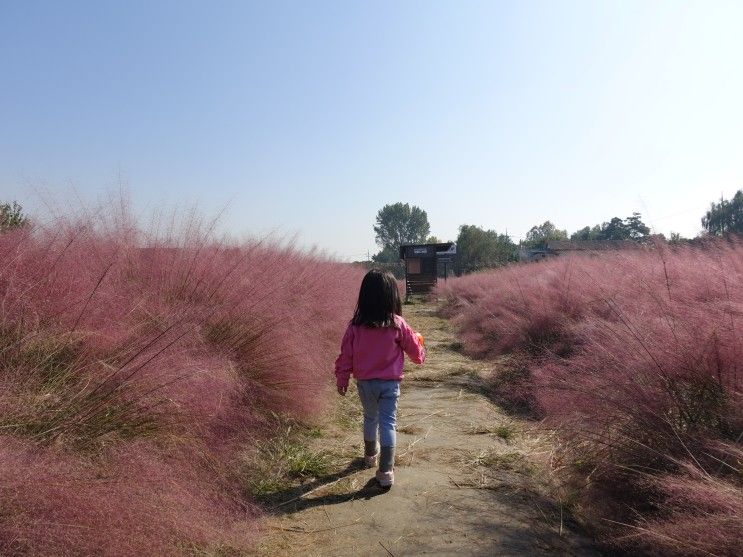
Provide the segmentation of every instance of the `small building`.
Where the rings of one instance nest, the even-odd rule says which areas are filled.
[[[519,260],[529,262],[538,261],[550,257],[573,253],[589,253],[601,251],[611,251],[633,249],[638,249],[642,246],[638,242],[630,240],[584,240],[580,241],[570,240],[551,240],[532,248],[519,250]]]
[[[444,243],[404,245],[400,247],[400,259],[404,261],[405,271],[406,300],[413,294],[429,293],[436,284],[442,268],[445,277],[456,267],[456,244],[452,242]]]
[[[518,251],[518,260],[525,262],[534,262],[539,261],[548,257],[555,254],[549,252],[545,247],[541,247],[525,249],[527,248],[520,248]]]

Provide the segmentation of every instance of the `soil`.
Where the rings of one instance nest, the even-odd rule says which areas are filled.
[[[551,435],[529,422],[507,414],[488,399],[485,384],[493,365],[471,360],[459,351],[460,346],[448,322],[436,316],[433,304],[420,303],[404,306],[405,318],[426,338],[427,360],[423,366],[407,365],[398,412],[398,439],[394,487],[384,490],[374,482],[374,470],[361,468],[361,413],[353,388],[345,399],[339,398],[337,414],[323,427],[322,437],[316,440],[317,450],[330,451],[338,465],[334,474],[312,480],[294,490],[282,494],[272,503],[260,554],[294,556],[513,555],[598,555],[591,541],[572,519],[550,480],[548,463],[553,451]]]

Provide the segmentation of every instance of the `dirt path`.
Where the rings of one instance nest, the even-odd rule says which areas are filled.
[[[399,407],[396,482],[390,491],[384,491],[373,482],[373,470],[360,469],[359,459],[353,457],[361,452],[360,413],[355,395],[342,402],[341,420],[346,426],[330,426],[317,445],[336,450],[339,461],[348,464],[334,474],[304,485],[298,498],[275,508],[275,515],[268,520],[268,538],[259,551],[267,555],[337,556],[472,555],[596,555],[589,541],[579,533],[558,502],[548,497],[543,464],[551,449],[543,434],[529,433],[526,424],[507,416],[482,395],[482,378],[487,372],[487,365],[468,359],[457,351],[458,344],[447,322],[436,317],[430,304],[405,306],[406,319],[427,338],[428,358],[425,366],[407,368]]]

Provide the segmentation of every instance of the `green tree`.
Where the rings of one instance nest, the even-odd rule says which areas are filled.
[[[650,232],[649,227],[642,221],[640,213],[634,212],[631,216],[624,219],[617,217],[612,218],[611,220],[600,225],[596,225],[592,227],[585,227],[577,231],[570,236],[570,240],[638,240],[647,236]]]
[[[629,239],[637,240],[649,235],[651,229],[646,225],[645,225],[641,219],[641,213],[633,212],[631,216],[625,219],[625,227],[629,234]]]
[[[743,190],[738,190],[730,201],[721,198],[719,203],[712,203],[710,208],[702,219],[702,225],[707,232],[712,235],[722,235],[730,233],[735,233],[739,234],[743,233]]]
[[[622,219],[618,217],[614,217],[608,222],[603,224],[601,228],[600,240],[626,240],[630,238],[630,232]]]
[[[534,226],[527,232],[524,244],[529,247],[532,247],[544,244],[545,242],[557,240],[567,240],[568,238],[567,231],[558,229],[554,224],[549,221],[545,221],[543,224]]]
[[[486,230],[474,225],[460,225],[456,244],[460,270],[464,272],[469,272],[491,267],[503,265],[515,259],[515,245],[508,235],[498,233],[492,230]]]
[[[386,205],[378,211],[374,228],[377,243],[383,251],[398,253],[400,245],[412,243],[424,243],[430,232],[430,227],[426,212],[418,207],[398,202],[394,204]]]
[[[675,245],[683,244],[684,243],[688,241],[687,239],[683,237],[680,233],[675,232],[671,231],[670,236],[669,243]]]
[[[372,255],[372,261],[379,263],[394,263],[400,260],[399,251],[390,246],[387,246],[381,250],[376,254]]]
[[[23,212],[21,205],[14,201],[12,204],[6,203],[0,203],[0,232],[4,232],[8,230],[26,225],[28,222],[28,218]]]
[[[578,230],[570,235],[570,240],[575,241],[583,241],[590,240],[591,231],[591,227],[587,226]]]
[[[601,233],[601,229],[600,225],[594,225],[593,227],[587,226],[575,232],[570,236],[570,240],[577,241],[585,241],[594,240],[598,239]]]

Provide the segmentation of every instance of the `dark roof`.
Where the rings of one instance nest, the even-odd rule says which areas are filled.
[[[435,246],[435,250],[436,252],[449,250],[454,243],[455,242],[443,242],[445,243],[425,244],[404,244],[400,246],[399,253],[400,258],[404,260],[405,248],[410,247],[426,247]]]

